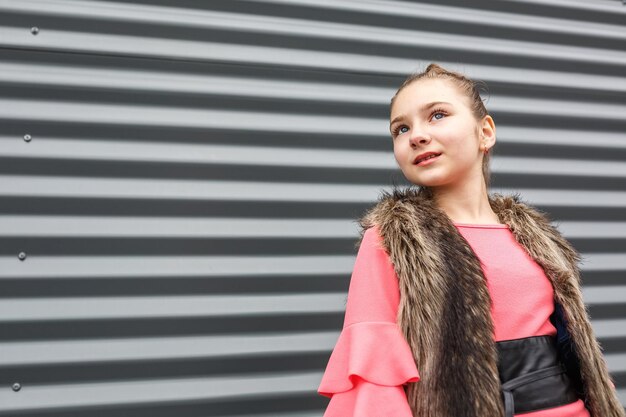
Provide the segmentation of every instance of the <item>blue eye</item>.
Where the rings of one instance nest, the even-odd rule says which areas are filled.
[[[439,114],[446,116],[448,114],[442,109],[436,109],[431,112],[430,116],[431,120],[433,116]],[[441,118],[436,118],[436,120],[441,120]]]
[[[393,129],[392,133],[392,137],[394,138],[399,135],[399,134],[408,132],[409,128],[405,125],[401,125]]]

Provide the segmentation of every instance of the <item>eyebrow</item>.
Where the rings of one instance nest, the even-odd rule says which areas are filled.
[[[428,109],[437,105],[446,104],[451,105],[451,103],[442,101],[434,101],[436,102],[432,102],[425,105],[420,109],[422,112]],[[406,116],[404,114],[399,116],[398,116],[391,121],[390,123],[390,127],[396,122],[402,119]]]

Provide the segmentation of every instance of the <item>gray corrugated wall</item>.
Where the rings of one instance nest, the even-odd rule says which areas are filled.
[[[328,401],[315,392],[340,329],[357,236],[355,218],[374,202],[380,189],[405,182],[394,161],[387,128],[389,99],[406,74],[435,61],[489,83],[488,105],[497,124],[498,138],[493,161],[493,191],[519,191],[527,200],[548,212],[583,255],[584,295],[623,403],[626,403],[626,10],[621,1],[503,0],[415,2],[333,0],[183,1],[142,0],[130,2],[0,0],[0,379],[0,416],[270,416],[319,417]]]

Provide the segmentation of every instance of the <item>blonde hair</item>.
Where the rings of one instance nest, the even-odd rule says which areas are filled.
[[[432,63],[422,72],[414,73],[409,75],[401,85],[391,99],[390,108],[390,113],[397,96],[402,90],[410,84],[423,78],[436,79],[443,79],[451,81],[463,95],[468,98],[469,107],[477,122],[481,121],[485,116],[489,114],[484,104],[479,92],[479,86],[483,85],[488,92],[488,86],[482,81],[474,81],[464,75],[464,74],[446,69],[436,63]],[[490,187],[491,175],[489,165],[490,158],[493,148],[487,154],[483,154],[482,171],[486,187]]]

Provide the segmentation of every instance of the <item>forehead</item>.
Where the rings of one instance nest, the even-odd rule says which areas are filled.
[[[455,85],[450,81],[439,79],[421,79],[410,84],[398,93],[393,105],[392,114],[405,112],[415,108],[420,108],[425,104],[436,101],[442,101],[449,102],[456,106],[466,105],[467,98],[460,93]]]

